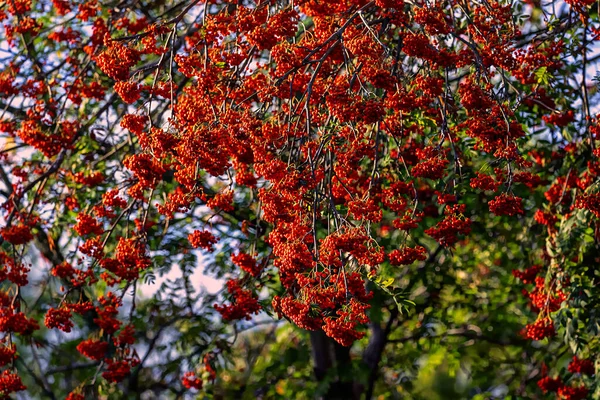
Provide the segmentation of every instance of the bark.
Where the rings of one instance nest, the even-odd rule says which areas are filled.
[[[371,323],[371,335],[369,343],[363,355],[363,361],[368,367],[370,371],[364,398],[370,400],[372,396],[377,378],[378,378],[379,366],[383,352],[388,341],[389,335],[399,313],[398,308],[393,308],[390,313],[390,317],[384,329],[379,324]]]
[[[310,334],[313,362],[313,368],[317,381],[323,381],[333,364],[328,337],[324,333],[323,331],[311,331]]]
[[[351,374],[352,362],[350,355],[350,347],[342,346],[329,337],[327,337],[323,331],[315,331],[310,333],[313,362],[313,368],[317,381],[322,382],[326,379],[330,380],[329,386],[326,393],[320,399],[327,400],[358,400],[356,386]]]

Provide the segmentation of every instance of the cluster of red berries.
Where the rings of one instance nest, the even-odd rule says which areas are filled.
[[[523,271],[513,270],[512,273],[515,278],[519,279],[525,284],[535,283],[534,282],[537,276],[542,269],[542,265],[533,265]]]
[[[125,81],[129,79],[130,69],[140,60],[140,56],[139,52],[107,37],[105,39],[106,49],[98,55],[95,59],[97,65],[105,74],[118,81]]]
[[[214,308],[221,314],[223,319],[229,321],[243,319],[250,320],[252,314],[257,314],[262,308],[257,299],[250,290],[243,289],[239,280],[229,280],[227,283],[227,289],[232,298],[231,304],[227,305],[221,305],[215,304]]]
[[[595,369],[593,361],[590,359],[580,359],[576,356],[573,356],[572,360],[568,366],[568,371],[575,374],[575,373],[580,374],[586,375],[590,375],[590,376],[595,374]]]
[[[458,235],[468,235],[471,230],[471,220],[463,216],[466,209],[466,205],[462,204],[459,205],[455,205],[447,206],[444,212],[445,218],[435,226],[427,229],[425,233],[434,238],[437,242],[446,247],[454,245],[459,240]]]
[[[24,224],[18,224],[14,225],[0,229],[0,233],[3,239],[8,242],[14,245],[20,245],[25,244],[33,240],[33,235],[31,231],[31,227]]]
[[[202,248],[210,252],[214,251],[213,245],[217,243],[219,239],[213,235],[210,231],[206,230],[196,230],[188,235],[188,240],[193,248]]]
[[[201,379],[197,376],[196,376],[195,372],[189,371],[184,374],[181,380],[184,387],[188,389],[195,389],[199,390],[202,389],[203,383],[202,379]]]
[[[528,325],[523,329],[522,334],[525,338],[528,338],[534,340],[541,340],[545,338],[554,336],[556,333],[553,321],[549,317],[545,317],[539,319],[533,323]]]
[[[87,214],[83,213],[79,213],[77,216],[77,223],[74,228],[78,235],[82,236],[93,235],[101,235],[104,231],[101,223],[95,218]]]
[[[4,370],[0,375],[0,396],[5,398],[9,398],[10,394],[25,390],[26,388],[23,384],[21,379],[19,375],[8,370]]]
[[[130,373],[131,369],[139,365],[139,359],[135,358],[126,358],[128,359],[119,360],[107,359],[105,360],[107,364],[106,370],[102,373],[102,377],[108,381],[117,383],[120,382],[127,377]]]
[[[71,311],[63,307],[58,309],[54,308],[50,308],[47,312],[45,318],[45,324],[47,328],[51,329],[56,328],[64,332],[71,332],[74,325],[71,319],[72,315]]]
[[[120,81],[115,83],[114,88],[116,92],[121,98],[125,103],[131,104],[135,102],[140,99],[141,95],[141,88],[139,84],[135,82],[127,81]]]
[[[408,265],[413,263],[418,260],[423,261],[427,258],[426,251],[425,247],[418,246],[414,248],[406,247],[400,250],[393,250],[389,255],[390,263],[393,265]]]
[[[18,333],[25,336],[31,335],[35,330],[39,329],[39,324],[33,319],[27,318],[23,312],[14,312],[13,308],[4,306],[5,307],[0,308],[0,332],[10,333],[11,332]]]
[[[226,191],[221,193],[217,193],[213,198],[207,201],[207,206],[213,209],[220,209],[224,211],[231,211],[234,209],[233,204],[233,191]]]
[[[93,360],[99,361],[103,359],[106,353],[109,344],[107,342],[100,340],[88,339],[83,341],[78,344],[77,349],[81,354]]]
[[[236,265],[241,269],[249,274],[254,277],[258,277],[262,269],[261,265],[259,265],[256,259],[250,255],[243,252],[241,252],[236,255],[232,255],[231,258],[232,262]]]
[[[475,178],[471,178],[470,183],[471,188],[477,188],[482,190],[491,191],[496,191],[501,184],[491,176],[477,172],[477,176]]]
[[[575,207],[581,209],[585,209],[589,211],[594,214],[596,218],[600,218],[600,193],[590,193],[588,194],[582,194],[576,198]]]
[[[505,215],[512,216],[520,214],[524,214],[522,203],[522,199],[516,196],[503,193],[501,195],[497,196],[489,202],[489,208],[491,212],[497,215]]]
[[[16,348],[14,344],[10,345],[4,344],[0,346],[0,366],[5,366],[12,363],[16,358]]]

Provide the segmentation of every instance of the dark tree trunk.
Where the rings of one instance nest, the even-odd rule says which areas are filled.
[[[310,332],[314,372],[317,381],[322,382],[326,379],[330,381],[328,389],[322,400],[358,400],[362,398],[370,400],[373,394],[374,387],[378,376],[379,363],[393,325],[398,315],[398,309],[394,308],[391,312],[390,318],[384,328],[377,324],[371,324],[370,341],[363,355],[363,362],[370,372],[366,385],[354,380],[352,373],[352,361],[350,355],[350,347],[344,347],[325,335],[323,331]]]
[[[327,379],[330,382],[326,394],[321,398],[324,400],[351,400],[358,399],[355,389],[355,383],[352,378],[351,369],[350,347],[344,347],[325,335],[324,331],[316,331],[310,333],[314,371],[317,381],[322,382]]]

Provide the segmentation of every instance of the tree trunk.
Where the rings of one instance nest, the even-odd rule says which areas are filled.
[[[355,385],[351,372],[352,365],[350,355],[350,347],[346,347],[339,344],[332,339],[325,335],[324,331],[315,331],[310,333],[314,371],[317,381],[321,382],[328,380],[329,384],[325,395],[320,398],[324,400],[359,400],[356,396]]]
[[[322,382],[328,378],[329,384],[326,394],[320,399],[327,400],[358,400],[362,398],[370,400],[373,394],[375,383],[378,377],[378,368],[393,325],[399,313],[397,308],[393,308],[389,319],[384,329],[378,324],[372,323],[369,343],[362,357],[363,362],[370,372],[366,385],[354,380],[352,372],[352,361],[350,355],[350,347],[344,347],[325,335],[323,331],[310,332],[314,373],[318,382]]]

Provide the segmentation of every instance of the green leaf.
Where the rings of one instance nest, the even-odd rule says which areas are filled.
[[[540,84],[544,85],[548,85],[553,77],[548,71],[547,67],[544,66],[537,69],[534,73],[537,79],[537,83]]]

